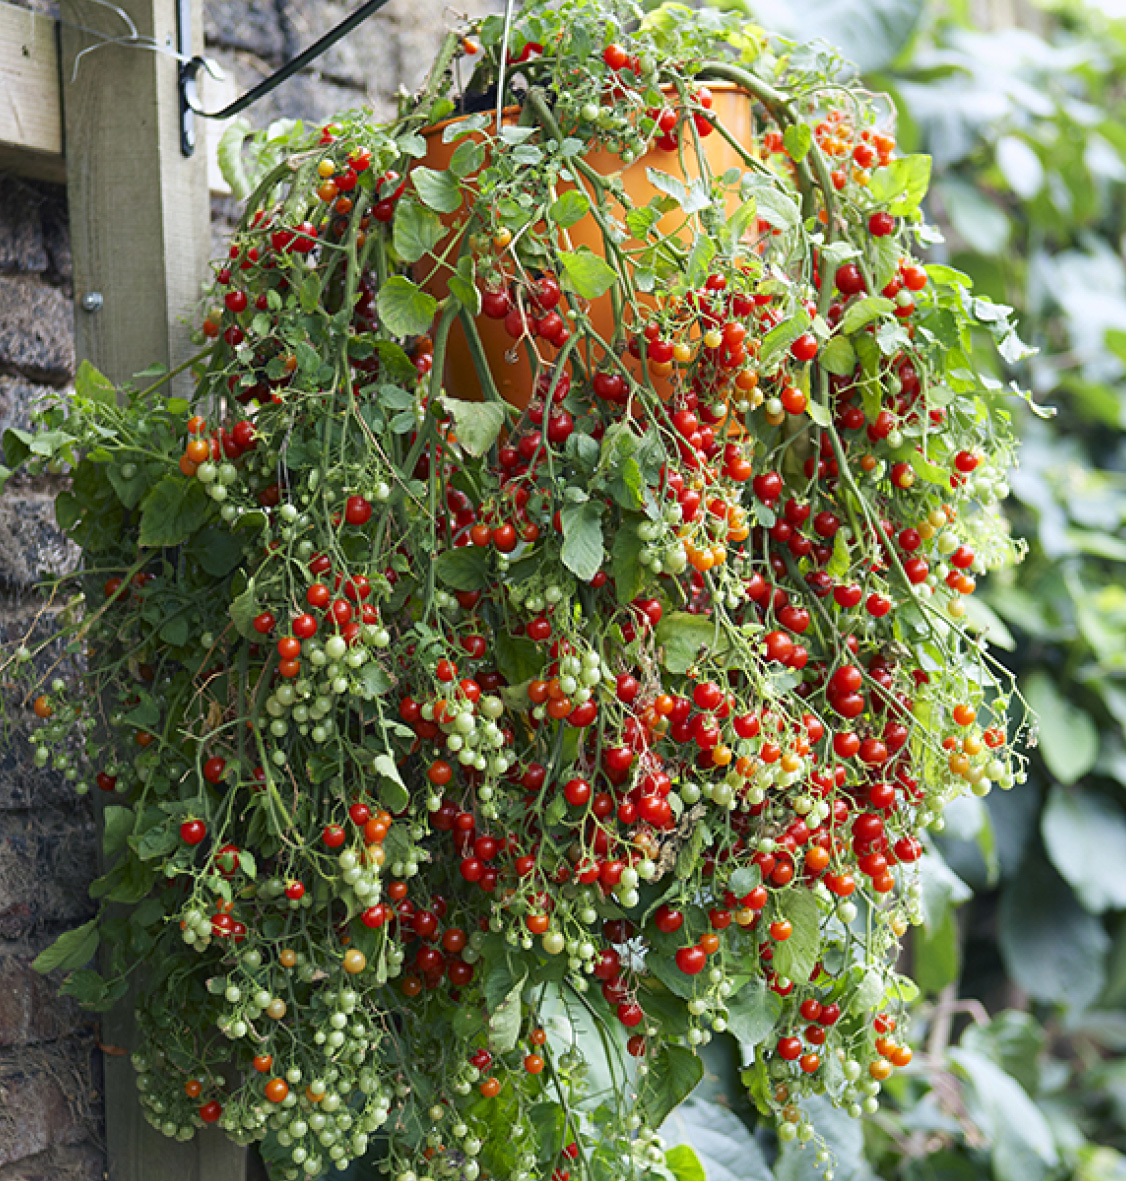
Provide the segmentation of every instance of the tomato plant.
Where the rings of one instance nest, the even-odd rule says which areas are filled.
[[[166,382],[119,392],[86,367],[75,400],[45,406],[38,451],[72,467],[58,519],[86,556],[61,633],[88,658],[79,686],[35,686],[39,760],[104,791],[109,872],[95,884],[100,919],[63,938],[43,965],[76,968],[64,987],[92,1007],[110,1006],[140,974],[138,1081],[147,1115],[170,1136],[213,1121],[239,1140],[263,1140],[279,1177],[319,1176],[367,1152],[376,1134],[397,1177],[664,1177],[656,1128],[703,1076],[699,1048],[728,1031],[743,1043],[746,1089],[784,1141],[818,1138],[802,1103],[820,1094],[856,1116],[875,1109],[881,1082],[911,1057],[895,1022],[916,989],[894,970],[898,938],[921,917],[923,833],[959,795],[1010,787],[1023,776],[1013,688],[965,617],[978,575],[1017,556],[997,511],[1014,450],[1002,391],[974,368],[970,333],[1012,336],[1005,309],[971,297],[958,271],[915,261],[929,161],[895,154],[894,137],[862,90],[815,84],[739,19],[587,0],[524,6],[512,30],[494,16],[477,26],[465,104],[450,96],[450,64],[466,42],[449,38],[423,95],[385,127],[348,115],[320,130],[258,181],[207,302],[191,398],[169,397]],[[517,122],[470,107],[503,79]],[[105,974],[84,966],[102,937],[112,949]]]

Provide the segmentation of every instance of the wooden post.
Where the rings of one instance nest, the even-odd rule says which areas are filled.
[[[104,45],[78,55],[99,39],[72,27],[79,24],[119,38],[128,32],[123,20],[108,7],[85,0],[62,0],[62,85],[68,196],[75,278],[77,352],[116,382],[124,381],[155,363],[173,366],[190,356],[189,318],[200,295],[210,248],[208,182],[203,136],[194,157],[184,158],[180,149],[178,65],[173,56],[134,46]],[[140,33],[170,51],[177,48],[177,0],[118,0]],[[193,52],[202,52],[202,0],[189,0]]]
[[[205,278],[210,244],[207,156],[203,141],[190,159],[181,154],[177,61],[173,57],[137,46],[97,45],[100,38],[72,27],[79,24],[119,38],[129,30],[110,7],[83,0],[62,0],[61,73],[68,196],[75,280],[77,353],[118,383],[156,363],[173,368],[191,355],[189,321]],[[248,1153],[210,1127],[185,1144],[165,1137],[145,1122],[136,1095],[134,1072],[127,1056],[107,1055],[104,1062],[109,1181],[249,1181]],[[138,33],[173,51],[177,46],[177,0],[115,0],[134,22]],[[127,1001],[103,1019],[103,1036],[106,1043],[133,1049],[132,1007]],[[190,0],[191,52],[202,52],[202,0]]]

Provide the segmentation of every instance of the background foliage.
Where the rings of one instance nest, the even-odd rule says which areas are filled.
[[[948,812],[926,886],[927,921],[908,948],[912,972],[924,987],[914,1026],[915,1064],[864,1128],[819,1114],[837,1158],[836,1181],[881,1177],[926,1181],[1115,1181],[1126,1176],[1126,894],[1126,528],[1126,269],[1121,256],[1126,175],[1126,22],[1112,5],[1063,0],[1022,10],[1022,27],[984,28],[983,15],[1012,19],[1014,7],[963,0],[745,0],[737,6],[797,39],[825,38],[858,64],[873,90],[887,92],[899,108],[899,147],[933,154],[936,179],[927,210],[948,238],[931,255],[972,275],[978,291],[1015,308],[1023,336],[1041,350],[1012,373],[1059,413],[1052,423],[1022,414],[1023,454],[1007,507],[1015,530],[1031,544],[1024,566],[992,579],[979,610],[1042,720],[1029,783],[1020,791],[964,801]],[[784,1152],[771,1166],[771,1141],[713,1104],[733,1094],[716,1063],[710,1097],[693,1100],[665,1129],[694,1144],[710,1181],[766,1178],[793,1181],[815,1176],[809,1154]]]

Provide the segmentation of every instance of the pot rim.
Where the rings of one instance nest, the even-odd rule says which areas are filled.
[[[470,118],[470,114],[452,116],[421,129],[420,134],[425,137],[429,138],[443,131],[446,127],[460,122]],[[750,93],[737,83],[729,81],[705,81],[701,85],[705,86],[710,91],[714,93],[737,91],[750,97]],[[511,116],[516,117],[522,108],[518,105],[510,105],[502,109],[502,120]],[[671,83],[667,83],[658,88],[665,92],[673,91],[674,87]]]

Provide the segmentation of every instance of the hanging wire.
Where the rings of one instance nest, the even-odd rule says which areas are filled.
[[[368,0],[347,18],[279,69],[232,103],[218,111],[208,112],[201,107],[196,86],[199,70],[204,67],[214,74],[212,66],[206,59],[196,56],[187,61],[182,68],[182,83],[187,104],[196,114],[209,119],[227,119],[249,107],[317,58],[368,18],[387,4],[389,0]],[[107,0],[97,0],[103,4]]]
[[[506,0],[505,17],[504,27],[500,51],[498,71],[496,121],[496,135],[500,135],[502,127],[504,99],[504,90],[506,78],[506,70],[509,48],[508,50],[514,7],[514,0]]]
[[[60,18],[58,24],[96,38],[96,42],[85,47],[76,54],[72,65],[71,84],[75,82],[80,61],[87,54],[109,45],[145,49],[174,59],[183,66],[191,60],[188,56],[174,50],[154,38],[142,35],[127,11],[109,0],[87,0],[87,2],[108,10],[121,19],[128,31],[125,35],[116,36],[74,21]],[[213,75],[218,67],[208,61],[207,67]]]

